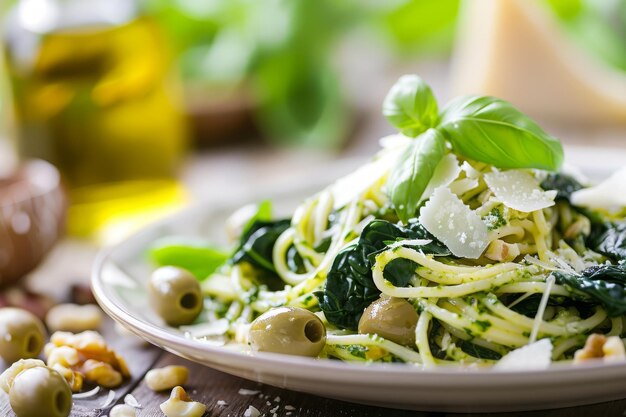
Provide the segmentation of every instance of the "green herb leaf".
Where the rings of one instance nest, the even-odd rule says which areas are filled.
[[[444,156],[446,148],[445,139],[436,129],[429,129],[411,143],[399,158],[398,162],[391,173],[387,184],[392,202],[399,218],[406,224],[410,218],[414,217],[422,196],[438,164]]]
[[[225,263],[229,255],[226,251],[216,248],[205,242],[183,238],[164,238],[154,243],[149,250],[149,256],[153,262],[159,266],[176,266],[187,270],[193,274],[198,280],[203,280],[213,273],[217,268]]]
[[[535,122],[504,100],[487,96],[464,96],[451,101],[442,112],[440,124],[437,128],[452,145],[455,152],[468,158],[490,164],[500,168],[534,168],[555,171],[561,166],[563,159],[563,150],[559,141],[542,130]]]
[[[437,124],[438,116],[438,108],[436,100],[429,86],[418,75],[406,75],[401,77],[391,89],[387,95],[383,103],[383,114],[393,126],[397,128],[406,136],[415,137]]]

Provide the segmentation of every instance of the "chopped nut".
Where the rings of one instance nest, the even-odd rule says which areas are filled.
[[[58,369],[66,379],[74,391],[81,388],[83,379],[106,388],[114,388],[120,385],[124,379],[129,377],[130,373],[124,359],[110,348],[99,333],[92,331],[87,331],[76,334],[65,332],[55,332],[51,337],[50,342],[43,348],[49,365],[61,367],[69,369],[72,373]]]
[[[55,364],[53,365],[49,365],[52,369],[56,370],[68,383],[70,385],[71,391],[75,393],[81,391],[83,384],[83,378],[82,374],[72,370],[71,368],[63,366],[59,364]]]
[[[608,362],[617,362],[626,360],[626,350],[622,341],[618,336],[611,336],[607,338],[607,339],[602,348],[604,356],[604,360]]]
[[[27,369],[38,367],[44,367],[46,366],[44,362],[40,360],[36,359],[21,359],[14,363],[0,375],[0,388],[8,394],[13,384],[14,379],[23,371]]]
[[[62,346],[58,347],[53,345],[53,346],[48,348],[48,343],[44,349],[47,358],[47,362],[48,366],[52,366],[57,364],[68,368],[77,364],[80,362],[79,355],[77,350],[68,346]]]
[[[113,388],[119,386],[122,382],[123,379],[121,374],[113,368],[110,364],[92,359],[88,359],[79,369],[79,372],[84,375],[85,379],[88,381],[94,382],[100,386],[107,388]]]
[[[485,253],[486,257],[492,260],[504,262],[508,262],[513,260],[520,255],[520,250],[517,244],[511,244],[498,239],[491,242],[488,247]]]
[[[172,389],[172,391],[169,399],[160,405],[160,408],[167,417],[200,417],[204,414],[206,407],[204,404],[194,401],[190,398],[182,387],[178,386]]]
[[[146,374],[145,379],[147,386],[154,391],[159,391],[171,389],[177,386],[182,386],[187,382],[188,374],[188,369],[183,366],[173,366],[167,366],[163,368],[152,369]]]
[[[575,352],[574,359],[574,364],[582,363],[591,359],[603,359],[606,361],[621,361],[626,360],[626,350],[622,341],[618,336],[611,336],[607,338],[605,335],[597,334],[591,334],[587,339],[584,347]]]
[[[98,329],[102,323],[102,312],[98,307],[92,304],[83,305],[71,304],[60,304],[51,308],[46,315],[46,325],[50,331],[62,331],[79,332]]]
[[[132,407],[125,404],[115,405],[109,412],[109,417],[136,417],[136,412],[135,408]]]
[[[589,219],[585,216],[581,216],[576,219],[576,221],[569,225],[569,226],[564,233],[564,238],[569,240],[570,239],[574,239],[580,235],[589,236],[591,229],[591,224]]]

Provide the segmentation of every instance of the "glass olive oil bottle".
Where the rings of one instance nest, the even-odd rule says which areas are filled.
[[[17,149],[22,157],[35,157],[49,160],[61,170],[69,189],[72,203],[68,226],[71,234],[91,237],[95,233],[110,233],[113,228],[127,229],[138,218],[143,219],[179,203],[182,198],[182,190],[175,178],[186,144],[186,128],[180,108],[180,95],[170,70],[170,59],[158,29],[152,21],[139,15],[131,0],[20,0],[9,15],[5,25],[4,48],[14,107]]]

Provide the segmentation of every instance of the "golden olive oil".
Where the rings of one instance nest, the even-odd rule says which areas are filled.
[[[72,202],[68,230],[75,235],[94,235],[112,224],[126,230],[139,219],[152,217],[145,212],[157,213],[179,204],[184,197],[182,190],[175,178],[186,144],[186,128],[180,108],[180,97],[176,83],[171,76],[169,57],[157,27],[148,18],[134,17],[117,25],[92,21],[84,25],[60,26],[38,33],[9,21],[5,43],[6,62],[13,98],[18,152],[25,158],[37,157],[51,161],[61,170],[69,189]]]

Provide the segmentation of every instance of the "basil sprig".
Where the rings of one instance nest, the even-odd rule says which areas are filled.
[[[389,191],[398,217],[406,224],[410,218],[414,216],[422,195],[438,164],[445,154],[446,148],[446,141],[439,131],[431,128],[422,134],[408,146],[399,158],[397,165],[391,173],[389,181],[393,186]]]
[[[463,96],[452,101],[438,114],[437,103],[428,85],[417,75],[402,76],[391,89],[384,101],[383,112],[391,124],[406,136],[416,139],[399,158],[390,175],[388,185],[391,199],[399,218],[404,221],[414,216],[422,195],[438,164],[444,156],[447,141],[454,152],[469,159],[487,163],[499,168],[534,168],[557,172],[563,161],[563,150],[559,141],[541,129],[538,124],[506,101],[491,96]]]
[[[412,137],[416,137],[429,128],[435,126],[438,120],[438,107],[437,102],[429,86],[418,75],[404,75],[396,82],[387,95],[383,103],[383,114],[389,121],[394,126],[407,136]]]
[[[557,170],[563,162],[563,150],[559,141],[545,132],[534,121],[514,107],[508,102],[491,96],[464,96],[451,101],[442,112],[440,125],[437,127],[451,144],[455,152],[467,158],[487,163],[500,168],[536,168],[550,171]]]

